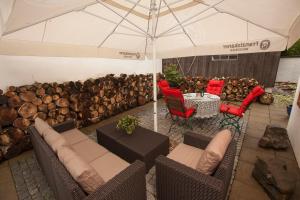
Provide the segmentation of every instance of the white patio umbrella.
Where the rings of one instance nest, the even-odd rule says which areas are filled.
[[[231,0],[14,0],[0,1],[0,32],[2,36],[0,43],[0,54],[11,55],[55,56],[98,57],[132,59],[144,59],[146,56],[153,59],[154,130],[157,131],[156,78],[156,58],[164,58],[202,55],[229,54],[274,51],[281,51],[292,45],[300,36],[300,0],[253,0],[249,1]]]

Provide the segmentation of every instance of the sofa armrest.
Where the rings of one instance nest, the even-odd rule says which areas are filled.
[[[127,168],[106,183],[98,188],[95,192],[87,196],[86,200],[146,200],[146,183],[145,176],[146,170],[145,165],[142,161],[137,160]]]
[[[76,120],[70,119],[72,120],[68,120],[59,124],[54,125],[53,128],[56,131],[60,133],[66,131],[76,128],[75,121]]]
[[[222,199],[224,191],[224,187],[222,181],[218,179],[211,176],[205,175],[193,169],[175,161],[168,158],[164,156],[159,156],[156,160],[156,181],[157,195],[157,199],[164,200],[168,200],[170,199],[175,200],[190,199],[188,200],[209,199],[214,200],[218,199]]]
[[[209,143],[211,139],[211,138],[201,134],[197,134],[192,132],[186,132],[184,135],[184,144],[185,144],[196,147],[196,148],[205,149],[206,147]]]

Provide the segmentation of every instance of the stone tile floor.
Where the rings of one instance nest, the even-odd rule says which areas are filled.
[[[264,133],[265,128],[267,124],[275,124],[286,128],[288,121],[288,117],[286,113],[286,108],[282,106],[277,105],[273,105],[267,106],[258,104],[254,104],[249,111],[249,118],[246,133],[241,152],[237,168],[236,175],[232,187],[229,198],[231,200],[251,200],[255,199],[260,200],[269,199],[269,198],[262,188],[251,175],[252,170],[257,156],[264,158],[277,158],[286,161],[288,167],[295,171],[298,180],[297,187],[296,191],[291,199],[300,199],[299,188],[300,190],[300,175],[299,168],[296,161],[292,148],[290,148],[286,151],[276,151],[269,149],[265,149],[258,147],[258,142]]]
[[[257,155],[263,158],[275,157],[285,160],[296,172],[299,176],[299,170],[292,148],[285,152],[276,152],[272,150],[265,150],[257,146],[259,138],[263,135],[266,124],[273,123],[286,127],[288,119],[284,107],[273,105],[268,106],[257,104],[253,104],[247,115],[248,121],[246,133],[244,138],[244,142],[242,146],[236,173],[229,196],[230,200],[243,199],[247,200],[254,199],[269,199],[267,195],[256,181],[252,178],[251,173]],[[49,189],[34,158],[32,151],[28,151],[15,158],[0,164],[0,199],[18,199],[18,195],[22,199],[53,199],[53,194]],[[130,114],[142,116],[151,115],[151,104],[134,109],[101,122],[101,125],[111,122],[127,114]],[[146,177],[147,181],[147,193],[148,199],[154,199],[155,189],[155,171],[153,167]],[[81,130],[87,134],[95,131],[99,124],[95,124]],[[181,142],[182,138],[180,134],[174,134],[169,136],[175,144]],[[142,125],[152,127],[152,120],[149,120]],[[292,199],[300,199],[299,190],[297,191]],[[158,132],[166,133],[169,127],[168,125],[162,130]],[[212,133],[216,130],[207,130],[201,126],[201,130]],[[170,132],[180,132],[177,129]],[[93,133],[90,137],[96,137]],[[300,183],[297,187],[300,188]]]

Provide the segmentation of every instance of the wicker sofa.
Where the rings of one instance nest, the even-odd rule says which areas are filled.
[[[230,185],[236,150],[236,144],[234,140],[232,140],[229,145],[223,159],[215,171],[212,175],[205,175],[194,169],[164,156],[159,156],[156,160],[156,181],[157,199],[160,200],[220,200],[226,199],[228,187]],[[184,144],[201,149],[205,149],[211,139],[209,137],[189,132],[184,135]]]
[[[56,198],[62,200],[70,199],[78,200],[83,199],[90,200],[88,199],[111,200],[142,200],[146,199],[145,167],[144,163],[140,161],[136,161],[109,180],[103,185],[97,188],[97,190],[90,194],[85,193],[84,191],[71,176],[64,166],[59,160],[57,156],[50,147],[39,134],[36,128],[32,125],[29,129],[31,139],[36,157],[49,185],[53,191]],[[75,128],[75,122],[72,120],[60,124],[53,127],[56,131],[62,134]]]

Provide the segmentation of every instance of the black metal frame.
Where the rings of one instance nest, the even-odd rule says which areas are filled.
[[[191,124],[192,118],[195,113],[194,111],[194,113],[191,117],[187,118],[182,118],[183,120],[183,122],[181,125],[179,122],[182,121],[181,119],[180,121],[180,117],[176,116],[174,119],[174,116],[171,114],[170,114],[172,122],[168,132],[169,134],[171,130],[174,125],[177,124],[180,126],[185,126],[190,129],[193,130],[193,128]]]
[[[221,127],[222,128],[227,126],[234,127],[236,131],[237,130],[240,135],[241,131],[241,127],[239,123],[241,118],[241,117],[226,113],[223,113],[223,118],[220,123]]]

